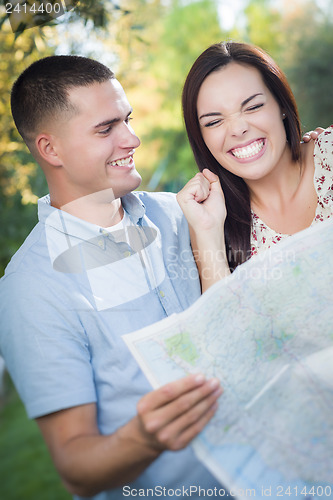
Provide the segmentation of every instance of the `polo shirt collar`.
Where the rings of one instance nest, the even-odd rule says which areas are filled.
[[[39,221],[47,226],[50,226],[62,233],[85,240],[98,236],[105,230],[99,226],[88,222],[74,216],[68,213],[51,206],[50,201],[50,195],[46,195],[38,200],[38,215]],[[124,210],[128,213],[131,219],[134,224],[139,224],[141,220],[144,216],[146,211],[145,206],[135,193],[129,193],[122,197],[121,199]]]
[[[134,224],[139,224],[141,220],[144,216],[146,212],[146,208],[144,204],[140,199],[137,194],[131,192],[121,198],[122,204],[124,209],[129,215],[131,219]]]

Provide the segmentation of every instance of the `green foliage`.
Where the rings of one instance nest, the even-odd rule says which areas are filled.
[[[16,38],[29,29],[47,25],[52,26],[58,23],[76,21],[79,19],[85,24],[92,22],[95,28],[101,28],[106,29],[112,17],[120,14],[127,14],[128,10],[121,7],[118,3],[111,1],[107,2],[103,0],[65,0],[65,10],[63,7],[63,3],[58,0],[21,0],[17,2],[13,2],[13,9],[3,10],[0,16],[0,28],[8,18],[10,22],[12,31],[16,33]]]
[[[5,382],[6,392],[0,404],[0,466],[1,488],[1,500],[68,500],[72,498],[62,485],[52,462],[48,451],[35,422],[28,420],[23,406],[8,377],[6,377]]]
[[[271,6],[271,0],[251,0],[248,4],[245,10],[247,20],[247,24],[244,36],[244,40],[250,43],[252,43],[262,48],[275,57],[278,57],[284,44],[285,33],[281,30],[282,18],[281,13],[275,8]]]
[[[290,61],[286,69],[289,80],[293,88],[301,117],[304,130],[313,129],[319,125],[325,127],[330,126],[333,122],[333,109],[332,92],[333,70],[333,22],[329,20],[322,22],[316,22],[311,18],[311,24],[305,15],[302,26],[307,33],[294,47],[292,61]],[[308,23],[308,29],[305,30],[305,23]]]
[[[0,206],[2,226],[0,236],[0,276],[6,264],[35,224],[37,218],[35,205],[37,197],[47,192],[47,188],[42,174],[19,135],[12,120],[10,109],[10,90],[15,79],[24,69],[28,65],[39,57],[49,55],[52,51],[47,44],[47,35],[37,27],[35,32],[29,30],[16,39],[7,26],[3,26],[0,41],[1,60],[0,65],[0,78],[2,90],[0,98],[0,112],[1,116],[0,127]]]

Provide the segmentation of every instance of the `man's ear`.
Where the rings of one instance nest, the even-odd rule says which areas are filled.
[[[56,166],[61,166],[62,162],[57,153],[57,149],[55,143],[54,136],[46,133],[42,133],[37,136],[35,141],[35,145],[37,150],[39,154],[45,161],[51,165]]]

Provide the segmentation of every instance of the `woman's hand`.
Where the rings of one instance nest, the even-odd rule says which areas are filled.
[[[224,224],[227,212],[226,211],[224,196],[219,180],[218,176],[213,173],[208,169],[204,169],[202,173],[197,173],[184,187],[177,195],[177,200],[187,220],[190,227],[195,233],[200,234],[217,231],[223,231]]]
[[[316,140],[319,135],[324,131],[324,129],[320,127],[317,127],[314,131],[310,131],[303,134],[302,140],[305,142],[309,142],[312,140]]]
[[[230,274],[230,271],[227,259],[224,235],[224,225],[227,214],[223,192],[221,188],[218,176],[205,168],[202,173],[196,174],[177,195],[177,199],[188,222],[190,233],[192,250],[197,266],[200,277],[202,290],[203,292],[216,282]]]

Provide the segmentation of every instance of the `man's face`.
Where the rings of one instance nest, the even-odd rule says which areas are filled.
[[[96,83],[86,87],[79,87],[69,91],[70,101],[78,111],[75,115],[68,120],[59,121],[51,126],[55,149],[61,164],[58,168],[61,176],[61,184],[67,193],[67,201],[72,201],[81,197],[112,189],[114,198],[118,198],[140,186],[141,178],[135,168],[133,155],[140,142],[129,123],[132,109],[120,84],[115,78],[102,83]]]

